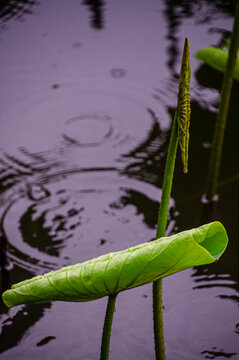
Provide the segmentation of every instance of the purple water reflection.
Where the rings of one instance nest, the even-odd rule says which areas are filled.
[[[215,28],[231,29],[233,6],[222,1],[209,2],[139,1],[118,2],[96,1],[53,1],[44,1],[6,1],[0,6],[1,28],[0,36],[1,62],[0,81],[1,85],[0,184],[1,241],[6,248],[1,254],[2,284],[3,288],[28,277],[109,252],[119,250],[154,238],[158,205],[160,196],[171,121],[176,102],[181,49],[186,35],[190,41],[192,54],[201,47],[219,42],[223,33],[209,30]],[[194,360],[212,358],[235,358],[239,352],[237,327],[238,276],[236,215],[239,211],[237,182],[233,182],[231,186],[222,188],[220,208],[222,220],[229,232],[230,244],[224,259],[214,266],[187,270],[164,280],[165,330],[167,360]],[[2,303],[1,318],[0,350],[2,359],[40,359],[43,355],[48,359],[95,359],[99,357],[101,333],[107,298],[89,303],[75,304],[59,302],[15,308],[7,311]],[[182,173],[181,164],[177,164],[167,234],[197,226],[200,218],[201,204],[196,194],[203,189],[209,151],[203,144],[210,143],[221,80],[214,72],[202,66],[192,56],[192,115],[189,174],[186,178]],[[119,294],[112,333],[111,359],[154,359],[153,345],[151,284]],[[232,99],[231,121],[228,139],[225,143],[225,155],[237,150],[235,137],[238,132],[235,111],[239,90],[235,87]],[[239,168],[225,156],[222,170],[224,178],[233,176]]]

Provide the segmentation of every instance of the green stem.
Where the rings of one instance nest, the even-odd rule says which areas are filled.
[[[239,47],[239,0],[238,0],[235,15],[233,28],[231,42],[228,59],[227,65],[225,73],[221,92],[221,96],[217,118],[215,126],[209,165],[208,175],[206,187],[206,196],[208,200],[212,200],[215,196],[217,192],[219,174],[223,144],[225,130],[229,105],[230,101],[231,91],[233,79],[237,56],[237,52]]]
[[[178,132],[177,109],[176,111],[171,134],[170,141],[166,163],[166,167],[165,172],[161,200],[158,220],[158,224],[157,228],[156,239],[165,236],[166,226],[167,224],[168,210],[171,192],[175,163],[178,141]],[[162,278],[153,283],[153,309],[154,331],[155,352],[156,360],[165,360],[164,332],[163,329],[163,314],[162,291]]]
[[[162,279],[159,279],[153,283],[153,309],[154,331],[155,352],[155,356],[156,360],[165,360],[165,351],[164,338],[163,317],[163,312],[162,291]]]
[[[105,317],[103,330],[101,346],[101,351],[100,360],[108,360],[109,358],[110,341],[112,325],[114,312],[115,310],[115,305],[117,294],[113,295],[108,296],[108,302]]]
[[[176,110],[171,133],[170,141],[169,145],[165,171],[160,206],[156,236],[156,239],[165,236],[165,233],[167,224],[168,210],[171,193],[173,177],[178,141],[178,127],[177,114],[177,110]]]

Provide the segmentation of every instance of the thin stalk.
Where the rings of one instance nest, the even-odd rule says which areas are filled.
[[[190,67],[190,56],[189,43],[187,39],[185,39],[179,82],[178,101],[172,128],[166,163],[162,193],[158,221],[156,236],[157,239],[165,236],[167,221],[169,204],[171,193],[177,150],[178,142],[181,149],[181,155],[184,173],[187,173],[188,169],[188,153],[189,137],[190,115],[191,110],[190,105],[190,78],[191,74]],[[155,352],[156,360],[165,360],[164,332],[163,331],[163,315],[162,292],[162,279],[153,282],[153,312],[154,330]]]
[[[162,291],[162,279],[159,279],[153,283],[153,309],[154,331],[154,336],[155,352],[155,356],[156,360],[165,360],[165,349],[164,338],[163,317],[163,312]]]
[[[106,311],[104,323],[102,338],[101,347],[101,351],[100,360],[107,360],[109,359],[110,341],[112,325],[114,312],[115,310],[115,305],[117,294],[113,295],[110,295],[108,298],[107,308]]]
[[[177,110],[176,110],[172,128],[170,140],[167,157],[163,184],[162,193],[159,212],[157,230],[156,235],[156,239],[165,236],[165,234],[167,223],[168,212],[169,204],[171,193],[173,177],[176,157],[178,142],[178,131]]]
[[[210,157],[208,175],[206,187],[206,199],[211,200],[216,196],[218,187],[218,182],[221,159],[223,144],[224,136],[231,93],[233,79],[237,56],[237,52],[239,47],[239,0],[238,0],[235,13],[234,22],[231,41],[229,52],[228,60],[226,70],[224,76],[218,113],[213,135],[212,149]]]
[[[171,135],[166,164],[163,187],[158,220],[158,224],[157,229],[156,238],[159,238],[165,236],[167,222],[168,210],[172,186],[173,176],[178,143],[178,130],[177,111],[176,109]],[[153,283],[153,310],[154,330],[154,334],[155,352],[156,360],[165,360],[164,332],[163,327],[163,314],[162,291],[162,278]]]

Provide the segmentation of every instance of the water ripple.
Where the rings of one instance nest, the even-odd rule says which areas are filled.
[[[9,208],[4,220],[4,229],[8,242],[8,256],[11,261],[25,268],[37,273],[82,261],[105,252],[119,250],[154,238],[158,207],[158,202],[154,199],[160,199],[161,190],[153,186],[120,174],[114,171],[79,172],[71,171],[55,175],[51,174],[45,188],[37,187],[37,192],[45,194],[44,190],[47,186],[47,195],[36,199],[32,197],[21,197]],[[169,223],[173,226],[173,218]],[[170,206],[174,207],[173,199]]]

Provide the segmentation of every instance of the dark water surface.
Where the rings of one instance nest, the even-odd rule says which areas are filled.
[[[154,0],[106,1],[69,1],[57,0],[5,1],[0,4],[0,81],[1,119],[0,146],[1,286],[3,291],[17,281],[106,253],[123,249],[154,238],[166,155],[172,118],[176,102],[181,53],[185,35],[189,38],[192,55],[201,47],[219,43],[231,28],[234,5],[232,1],[159,1]],[[233,89],[221,171],[220,201],[213,217],[222,221],[228,231],[230,242],[224,257],[217,264],[187,270],[167,278],[163,281],[165,332],[167,360],[239,359],[238,272],[239,243],[238,234],[239,202],[239,182],[235,176],[239,174],[238,147],[238,107],[239,87],[237,83]],[[36,305],[24,305],[8,310],[1,301],[1,324],[0,345],[1,359],[53,359],[87,360],[99,358],[101,335],[107,298],[87,303],[70,303],[58,302]],[[183,175],[181,161],[177,162],[167,235],[201,225],[202,207],[200,195],[204,188],[213,129],[217,109],[222,76],[196,61],[192,56],[192,112],[189,161],[189,175]],[[152,307],[151,284],[119,294],[112,331],[111,360],[154,359],[152,321]]]

